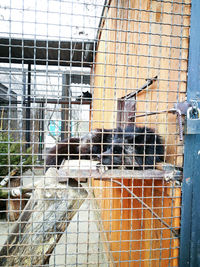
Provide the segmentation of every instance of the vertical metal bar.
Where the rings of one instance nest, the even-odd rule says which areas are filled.
[[[28,81],[27,92],[27,96],[26,113],[26,143],[27,141],[26,146],[27,148],[30,147],[30,112],[31,100],[30,102],[31,98],[31,64],[28,64]]]
[[[71,103],[67,104],[63,104],[61,105],[62,109],[61,114],[61,140],[65,139],[70,137],[69,129],[71,129],[71,125],[69,125],[69,123],[71,124],[71,120],[69,120],[70,112],[69,110],[71,109]],[[62,77],[62,99],[69,101],[70,94],[69,89],[70,91],[70,75],[64,73]]]
[[[44,103],[41,103],[40,106],[41,107],[39,115],[39,142],[38,151],[39,155],[38,158],[41,162],[42,158],[42,154],[44,145]]]
[[[184,178],[183,183],[182,206],[181,228],[180,251],[180,267],[190,266],[195,267],[200,265],[200,200],[199,196],[200,176],[199,162],[200,158],[200,137],[199,133],[194,135],[185,135],[184,152]],[[192,0],[191,15],[190,37],[189,56],[188,74],[187,93],[187,101],[194,99],[200,100],[200,78],[199,74],[200,64],[200,35],[198,34],[199,30],[200,2],[199,0]]]

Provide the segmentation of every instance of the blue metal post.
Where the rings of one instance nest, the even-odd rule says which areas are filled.
[[[196,267],[200,266],[200,134],[185,135],[184,152],[184,176],[182,192],[182,206],[181,227],[180,250],[180,267],[184,267],[188,266],[192,267]],[[200,0],[192,0],[191,15],[190,41],[189,50],[188,80],[187,87],[187,101],[197,100],[200,107]]]

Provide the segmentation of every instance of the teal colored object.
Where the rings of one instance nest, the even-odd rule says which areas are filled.
[[[61,121],[57,121],[51,120],[49,126],[49,131],[51,135],[55,136],[59,136],[61,133]]]

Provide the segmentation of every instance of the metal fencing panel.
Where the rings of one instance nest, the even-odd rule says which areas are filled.
[[[82,0],[6,1],[2,0],[0,4],[0,173],[0,266],[163,266],[179,266],[183,157],[184,125],[183,117],[189,106],[185,102],[188,65],[191,0],[130,0],[126,1],[120,0]]]

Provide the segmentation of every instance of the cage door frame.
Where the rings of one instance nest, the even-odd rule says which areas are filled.
[[[200,170],[199,166],[200,156],[200,134],[194,134],[192,135],[185,135],[184,144],[184,163],[182,195],[182,206],[181,227],[180,250],[180,261],[179,266],[184,267],[189,266],[193,267],[200,266],[200,199],[199,195],[200,177]],[[198,34],[199,30],[200,4],[200,0],[192,0],[191,12],[190,35],[189,53],[188,70],[187,93],[187,101],[196,100],[200,102],[200,78],[199,74],[200,68],[200,35]]]

